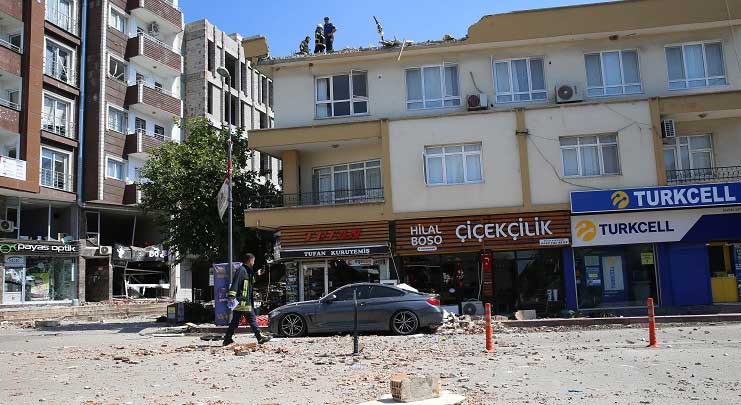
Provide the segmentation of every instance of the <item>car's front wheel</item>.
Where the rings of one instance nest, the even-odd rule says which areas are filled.
[[[403,310],[394,314],[391,319],[391,328],[393,332],[399,335],[407,335],[414,334],[419,328],[419,322],[418,318],[414,312],[407,310]]]
[[[289,313],[282,317],[279,324],[279,329],[280,335],[287,337],[299,337],[304,335],[306,331],[306,327],[304,319],[300,315],[293,313]]]

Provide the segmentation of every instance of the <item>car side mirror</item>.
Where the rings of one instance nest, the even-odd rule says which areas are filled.
[[[322,301],[324,303],[328,304],[333,302],[337,300],[337,296],[333,294],[325,297]]]

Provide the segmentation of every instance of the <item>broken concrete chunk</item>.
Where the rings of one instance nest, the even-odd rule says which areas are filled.
[[[56,327],[60,326],[60,321],[56,320],[35,320],[34,323],[34,327],[38,328],[51,327]]]
[[[535,310],[518,310],[515,314],[515,318],[518,320],[532,320],[537,318]]]
[[[424,400],[432,398],[436,398],[440,396],[441,388],[440,375],[408,375],[404,373],[397,373],[392,376],[391,381],[391,393],[394,400],[404,402],[411,402]]]

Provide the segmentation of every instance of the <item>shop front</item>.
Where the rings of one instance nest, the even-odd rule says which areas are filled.
[[[724,183],[628,189],[575,192],[571,195],[574,269],[571,275],[577,291],[576,306],[580,309],[597,309],[645,306],[647,298],[652,297],[658,304],[666,307],[734,303],[739,301],[739,244],[741,237],[741,183]]]
[[[286,302],[291,302],[317,299],[346,284],[361,282],[386,283],[395,284],[398,278],[390,262],[389,235],[389,227],[387,222],[370,222],[366,223],[354,223],[288,227],[280,228],[280,243],[276,251],[285,268]]]
[[[8,240],[0,242],[0,265],[2,269],[3,282],[2,295],[0,300],[1,304],[12,305],[70,302],[74,299],[78,298],[80,247],[79,243],[75,242],[68,243],[39,241],[24,241]]]
[[[563,266],[563,248],[570,244],[569,212],[564,211],[419,219],[397,221],[395,225],[395,243],[401,281],[424,292],[439,294],[443,304],[451,310],[465,312],[480,311],[482,302],[491,302],[496,313],[507,314],[519,310],[535,310],[540,314],[553,314],[564,308],[565,296]]]

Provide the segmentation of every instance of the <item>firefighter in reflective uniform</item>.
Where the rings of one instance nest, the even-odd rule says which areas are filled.
[[[310,50],[309,46],[310,38],[309,36],[306,36],[304,40],[300,43],[299,55],[306,55],[310,54]]]
[[[255,256],[247,252],[244,263],[234,275],[232,281],[228,294],[228,300],[231,305],[237,300],[237,304],[232,313],[232,318],[223,342],[224,346],[234,343],[232,338],[238,326],[242,316],[245,316],[259,344],[263,344],[270,340],[270,336],[263,336],[259,329],[254,311],[253,294],[253,287],[255,280],[255,275],[262,275],[262,272],[255,272],[253,268],[255,260]]]
[[[323,30],[323,26],[320,24],[316,27],[315,34],[315,45],[314,52],[315,54],[322,53],[324,52],[325,48],[325,39]]]

